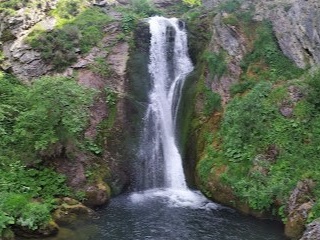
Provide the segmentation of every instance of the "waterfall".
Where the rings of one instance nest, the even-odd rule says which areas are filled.
[[[143,121],[143,129],[140,144],[139,157],[140,161],[138,185],[138,190],[142,190],[158,188],[165,188],[185,190],[187,189],[182,163],[181,155],[177,146],[176,131],[176,124],[178,108],[183,85],[186,77],[193,69],[193,66],[188,55],[187,40],[187,34],[185,28],[184,23],[175,18],[168,19],[163,17],[156,16],[149,19],[150,31],[151,35],[149,64],[148,66],[151,82],[151,89],[149,93],[149,103]]]

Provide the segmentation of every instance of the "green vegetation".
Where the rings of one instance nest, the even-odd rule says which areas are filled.
[[[106,59],[101,57],[97,57],[94,61],[89,67],[91,71],[105,78],[110,77],[112,73],[108,63]]]
[[[52,64],[56,70],[61,71],[76,61],[77,56],[77,52],[86,53],[102,39],[103,35],[103,28],[107,23],[111,21],[110,17],[104,13],[101,9],[93,7],[84,9],[82,5],[83,1],[79,0],[75,0],[71,1],[60,1],[53,13],[54,16],[59,20],[59,24],[51,31],[46,31],[40,28],[37,28],[29,34],[27,41],[32,47],[40,52],[43,59],[48,63]]]
[[[272,81],[284,79],[291,79],[299,77],[303,72],[303,70],[294,65],[292,61],[283,55],[281,51],[273,34],[271,24],[267,23],[263,23],[258,25],[257,24],[254,34],[255,39],[253,49],[253,51],[245,57],[242,63],[242,67],[244,71],[249,73],[258,75],[263,80],[272,80]]]
[[[226,62],[225,59],[225,53],[222,51],[221,51],[217,53],[205,52],[204,54],[204,58],[207,63],[209,70],[211,76],[213,77],[217,76],[220,77],[226,72],[227,68]]]
[[[200,6],[202,2],[201,0],[183,0],[183,3],[187,5],[192,7],[193,6]]]
[[[214,92],[210,89],[209,88],[205,88],[204,93],[205,100],[204,113],[206,116],[210,116],[213,113],[217,111],[221,110],[221,98],[219,94]]]
[[[140,19],[145,18],[156,15],[161,15],[161,12],[155,8],[150,0],[133,0],[130,5],[129,7],[120,7],[119,6],[118,11],[122,13],[123,17],[122,18],[121,24],[123,31],[126,35],[130,34],[135,28]]]
[[[55,202],[54,197],[63,196],[67,196],[71,194],[70,190],[65,186],[65,177],[49,169],[44,168],[40,169],[35,169],[31,168],[27,169],[19,162],[6,161],[1,157],[0,174],[0,184],[1,188],[0,193],[0,236],[7,227],[14,225],[25,227],[31,230],[35,230],[48,223],[51,218],[50,212],[55,208]]]
[[[80,86],[71,79],[60,77],[45,77],[35,81],[31,87],[27,87],[17,83],[15,79],[8,75],[2,74],[0,84],[0,97],[1,101],[0,108],[0,135],[2,140],[0,144],[3,150],[2,153],[25,161],[36,161],[38,154],[49,156],[56,153],[58,146],[67,147],[68,141],[76,142],[87,123],[87,108],[90,104],[92,99],[92,92]]]
[[[1,72],[0,79],[0,157],[0,236],[4,229],[11,225],[18,225],[34,231],[51,220],[50,213],[55,207],[54,197],[75,195],[66,186],[65,177],[48,168],[40,167],[39,161],[47,159],[47,165],[52,156],[64,154],[73,154],[67,148],[76,149],[83,139],[83,131],[87,124],[88,108],[91,103],[94,92],[78,85],[74,80],[63,77],[44,77],[33,82],[31,86],[23,85],[12,76]],[[26,168],[26,164],[33,167]]]
[[[219,9],[220,11],[224,11],[228,13],[232,13],[236,11],[237,9],[238,11],[241,4],[242,0],[228,0],[224,2],[223,2],[219,5]]]
[[[295,81],[274,85],[269,82],[258,83],[250,92],[243,96],[236,96],[228,105],[222,120],[220,130],[210,142],[218,141],[221,148],[213,148],[211,144],[208,144],[205,157],[199,162],[197,171],[204,185],[211,175],[222,166],[226,166],[226,170],[221,176],[221,180],[227,185],[232,187],[235,193],[242,201],[247,202],[252,209],[261,210],[270,210],[274,207],[273,203],[278,200],[284,207],[291,192],[298,182],[303,179],[312,179],[316,182],[320,182],[319,165],[319,130],[320,114],[318,106],[318,93],[320,84],[320,72],[312,76],[308,76],[308,81]],[[279,110],[281,104],[291,101],[288,94],[288,86],[308,94],[295,103],[291,102],[292,110],[292,117],[284,117]],[[309,221],[319,217],[319,209],[320,189],[318,185],[314,191],[316,203],[309,217]],[[283,211],[283,207],[278,211]]]

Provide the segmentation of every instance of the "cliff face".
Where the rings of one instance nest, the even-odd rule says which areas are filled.
[[[317,173],[318,165],[318,131],[319,113],[317,76],[308,75],[309,68],[317,69],[320,62],[320,3],[316,0],[273,0],[267,1],[205,0],[202,7],[191,9],[182,7],[179,1],[155,0],[154,5],[169,16],[182,14],[189,26],[190,34],[190,52],[196,65],[196,70],[189,82],[191,87],[185,98],[194,108],[187,118],[191,125],[184,123],[183,141],[190,145],[186,148],[190,169],[195,165],[191,156],[197,159],[197,185],[211,198],[257,216],[275,212],[274,218],[282,218],[286,223],[286,234],[294,239],[300,238],[306,223],[319,217],[320,196],[317,183],[320,179]],[[87,150],[69,146],[73,154],[57,153],[54,160],[57,170],[67,175],[70,186],[86,190],[89,205],[100,205],[106,203],[110,196],[109,184],[113,193],[118,194],[129,181],[126,173],[127,159],[131,157],[123,152],[124,129],[132,128],[138,131],[132,124],[142,108],[132,101],[145,102],[145,84],[139,80],[145,76],[148,46],[139,46],[139,37],[149,37],[144,25],[137,23],[140,18],[157,13],[150,8],[115,11],[112,5],[131,6],[128,0],[110,1],[80,1],[83,5],[75,9],[68,4],[70,12],[60,12],[58,3],[67,1],[53,1],[30,0],[21,5],[0,8],[0,68],[29,84],[36,78],[45,75],[61,75],[74,78],[80,85],[96,90],[98,94],[89,110],[89,123],[82,136],[86,141]],[[318,222],[310,223],[303,239],[310,239],[311,234],[317,234]],[[134,28],[138,28],[133,45],[131,34]],[[190,127],[189,138],[186,131]]]
[[[312,100],[316,95],[318,78],[317,71],[319,64],[319,33],[320,10],[318,1],[224,1],[212,0],[204,2],[204,10],[200,11],[197,20],[193,18],[195,13],[186,16],[190,26],[200,20],[199,26],[204,25],[210,29],[210,39],[199,44],[204,46],[197,62],[199,76],[196,86],[196,100],[190,136],[196,139],[196,149],[186,155],[195,153],[197,160],[196,179],[198,185],[207,195],[215,200],[256,216],[266,216],[281,219],[286,223],[285,234],[292,239],[300,239],[305,228],[305,224],[319,217],[318,210],[319,195],[315,168],[319,167],[316,145],[317,139],[312,136],[307,140],[301,135],[310,134],[318,128],[313,124],[318,121],[317,104]],[[203,34],[199,29],[190,27],[191,33],[202,39]],[[316,230],[311,230],[309,226],[317,226],[317,223],[309,225],[308,233],[318,234]],[[188,144],[195,144],[192,139]],[[192,49],[197,46],[191,43]],[[304,108],[304,113],[299,111]],[[189,149],[195,148],[190,145]]]

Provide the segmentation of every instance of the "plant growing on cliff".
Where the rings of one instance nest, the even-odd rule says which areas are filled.
[[[272,81],[280,79],[290,79],[299,77],[305,71],[296,66],[293,62],[284,55],[278,46],[277,41],[273,33],[271,24],[267,22],[263,22],[262,24],[257,25],[254,34],[255,39],[253,51],[245,56],[242,63],[242,69],[246,72],[250,71],[254,74],[259,75],[260,79],[272,80]]]
[[[217,52],[219,53],[209,52],[205,52],[203,56],[205,60],[207,63],[211,77],[213,78],[216,76],[220,78],[226,71],[227,69],[227,67],[225,59],[225,53],[222,51]]]
[[[104,13],[101,9],[92,7],[93,8],[88,8],[80,12],[76,11],[71,11],[77,16],[66,15],[60,15],[68,18],[66,19],[60,20],[60,24],[53,31],[47,31],[40,29],[36,29],[28,35],[27,40],[26,40],[32,47],[40,52],[42,57],[48,64],[52,64],[56,70],[62,71],[76,61],[78,52],[87,53],[94,46],[95,46],[104,35],[102,30],[105,25],[111,21],[110,17]]]
[[[183,3],[187,5],[192,7],[195,6],[200,6],[202,2],[201,0],[183,0]]]
[[[93,92],[83,88],[72,79],[61,77],[43,77],[33,83],[24,100],[28,103],[28,108],[17,117],[14,129],[14,134],[17,142],[22,150],[31,148],[36,152],[49,150],[55,143],[59,143],[65,146],[70,139],[76,140],[79,135],[87,124],[87,119],[88,113],[87,109],[92,100]]]

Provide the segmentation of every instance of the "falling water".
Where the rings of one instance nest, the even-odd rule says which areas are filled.
[[[149,72],[151,81],[151,89],[149,95],[149,102],[144,119],[144,127],[141,138],[138,167],[135,171],[139,173],[137,177],[136,192],[122,195],[112,200],[109,206],[104,209],[98,210],[99,217],[93,220],[91,227],[78,224],[71,228],[77,231],[72,235],[68,232],[59,231],[63,235],[51,240],[71,239],[69,240],[89,239],[102,240],[106,239],[115,240],[140,239],[166,240],[171,239],[195,239],[199,240],[220,239],[255,240],[284,240],[279,226],[240,215],[233,210],[219,205],[208,200],[197,191],[192,191],[187,188],[183,171],[181,158],[175,138],[177,112],[182,88],[187,74],[191,72],[193,68],[187,53],[187,47],[186,34],[183,23],[174,18],[168,19],[161,17],[149,18],[151,38]],[[96,228],[96,234],[92,228]]]
[[[188,56],[187,39],[184,23],[175,18],[169,19],[157,16],[149,19],[151,37],[150,54],[150,62],[148,67],[151,79],[151,84],[152,88],[149,94],[149,102],[144,120],[144,127],[142,135],[139,157],[143,162],[143,166],[140,170],[139,190],[143,190],[157,188],[187,189],[185,178],[183,170],[181,156],[178,149],[175,136],[176,130],[176,121],[181,92],[186,76],[193,70],[193,66]]]

